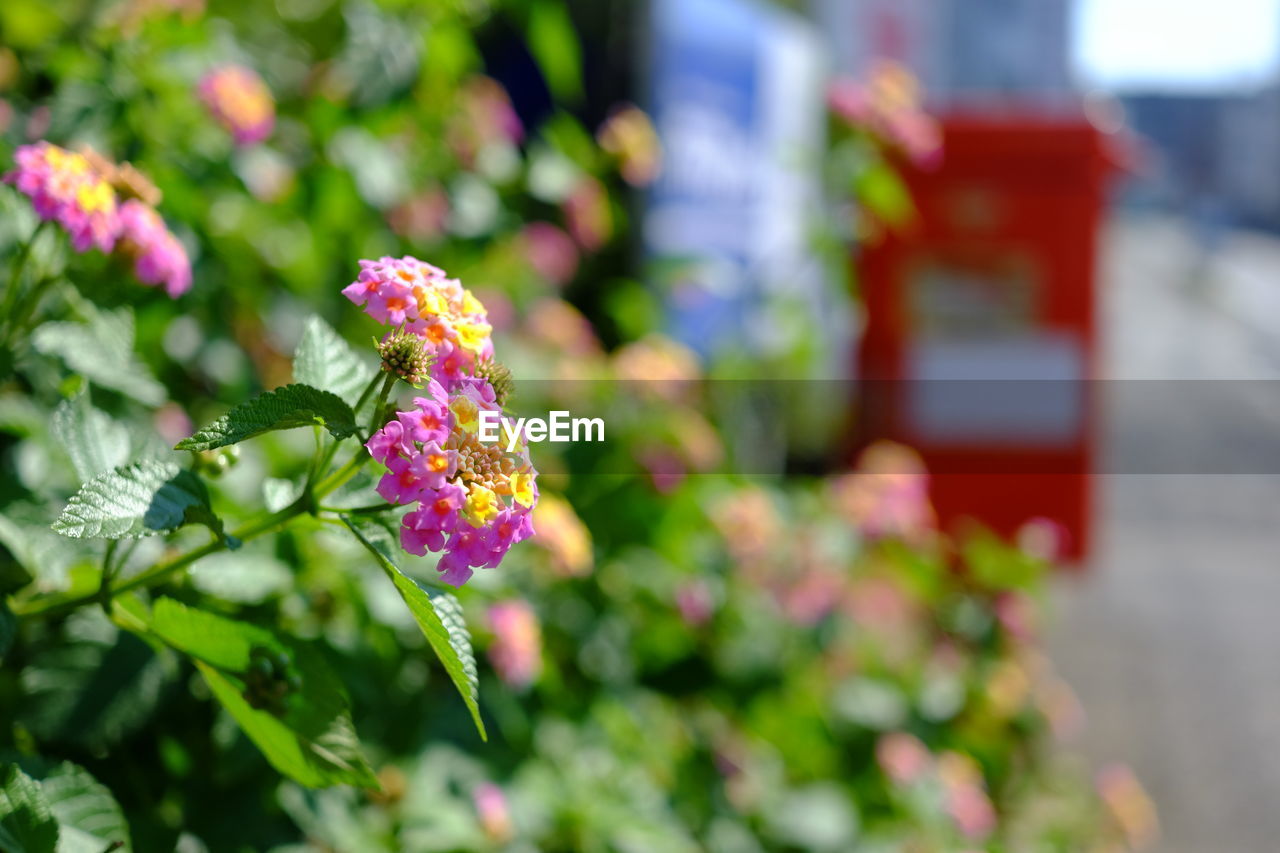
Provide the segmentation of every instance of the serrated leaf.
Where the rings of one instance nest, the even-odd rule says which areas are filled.
[[[194,609],[168,598],[160,598],[154,606],[150,626],[151,634],[174,648],[191,656],[212,692],[274,767],[299,783],[313,788],[347,783],[377,789],[378,781],[361,753],[342,686],[322,658],[311,646],[289,638],[280,638],[264,628]],[[244,678],[255,645],[286,653],[300,678],[300,687],[288,696],[282,717],[251,706],[244,696]]]
[[[388,529],[373,519],[342,516],[343,520],[356,538],[372,555],[391,580],[409,608],[413,617],[463,699],[482,738],[487,740],[487,734],[479,712],[478,699],[478,677],[474,654],[458,600],[453,595],[443,592],[429,594],[400,570],[396,561],[397,548],[393,537]]]
[[[87,393],[82,393],[73,398],[61,402],[53,412],[50,426],[54,437],[66,450],[81,481],[86,482],[103,473],[126,463],[129,449],[129,436],[126,428],[92,406]]]
[[[168,532],[188,523],[205,524],[221,537],[222,525],[212,511],[206,486],[194,473],[171,462],[143,461],[102,474],[87,483],[72,498],[52,527],[57,533],[74,538],[135,538]]]
[[[350,405],[355,405],[364,389],[374,376],[374,370],[364,362],[338,333],[318,316],[313,315],[308,319],[294,357],[294,381],[334,393]]]
[[[128,853],[131,848],[128,827],[120,807],[109,790],[95,779],[84,769],[69,762],[62,762],[40,777],[40,787],[59,826],[58,853],[101,853],[109,849]]]
[[[32,334],[32,345],[43,354],[61,358],[69,368],[99,385],[127,395],[147,405],[159,405],[167,399],[165,389],[133,354],[134,328],[132,315],[126,310],[114,312],[98,312],[90,323],[51,322],[41,325]]]
[[[340,439],[353,435],[358,430],[353,409],[334,393],[302,384],[292,384],[262,394],[234,408],[226,415],[175,446],[179,450],[205,451],[237,443],[267,432],[316,425],[324,426],[335,438]]]
[[[58,825],[38,784],[28,776],[16,765],[10,764],[0,772],[0,849],[8,853],[55,853],[59,834]]]

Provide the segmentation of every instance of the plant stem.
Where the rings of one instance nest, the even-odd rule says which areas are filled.
[[[93,593],[65,600],[47,599],[35,602],[28,607],[16,607],[15,613],[24,617],[37,616],[53,616],[72,611],[83,605],[98,601],[105,603],[126,592],[143,587],[150,586],[204,557],[226,549],[225,540],[217,539],[203,546],[156,565],[118,584],[104,597],[101,589]],[[310,495],[305,494],[289,506],[256,521],[252,522],[233,532],[232,536],[244,542],[274,531],[298,516],[307,513],[312,504]]]
[[[8,340],[13,328],[12,320],[20,291],[22,278],[31,255],[33,247],[39,236],[48,224],[48,220],[42,220],[33,231],[31,236],[23,246],[15,263],[14,267],[6,293],[3,315],[5,326],[4,341]]]

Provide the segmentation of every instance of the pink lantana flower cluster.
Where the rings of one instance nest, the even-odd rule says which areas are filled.
[[[83,253],[93,247],[109,253],[114,247],[120,228],[116,193],[107,179],[96,170],[85,155],[42,141],[34,144],[19,147],[15,153],[16,168],[4,176],[4,180],[29,197],[37,214],[43,220],[56,222],[67,231],[76,250]]]
[[[940,130],[935,120],[925,112],[919,82],[909,69],[896,62],[880,61],[870,70],[865,83],[848,77],[837,78],[829,87],[827,97],[829,108],[844,121],[863,128],[888,144],[898,147],[910,158],[925,165],[935,164],[941,157],[943,143]]]
[[[198,83],[198,93],[214,117],[232,136],[237,145],[245,146],[262,141],[270,135],[275,126],[275,104],[270,91],[259,75],[249,68],[238,65],[228,65],[210,71]]]
[[[377,260],[360,260],[361,271],[356,281],[343,290],[343,294],[377,321],[413,333],[423,340],[425,352],[434,357],[431,376],[449,390],[473,373],[478,362],[493,357],[492,330],[483,304],[456,279],[449,279],[443,270],[409,256],[399,259],[384,256]]]
[[[511,547],[533,534],[532,511],[538,499],[535,470],[529,458],[527,441],[521,436],[515,442],[516,450],[508,451],[513,439],[512,424],[504,419],[499,443],[482,443],[478,436],[481,411],[501,412],[492,386],[483,378],[469,377],[458,381],[452,394],[434,379],[427,382],[427,396],[415,398],[413,410],[400,412],[365,444],[373,457],[388,467],[377,487],[378,493],[392,505],[418,505],[403,517],[400,533],[402,547],[411,554],[442,553],[437,566],[445,583],[459,587],[471,577],[474,568],[495,568]]]
[[[15,153],[16,168],[3,178],[30,198],[38,217],[58,224],[67,232],[76,251],[85,252],[94,247],[107,254],[115,250],[133,262],[136,276],[146,285],[163,285],[172,298],[190,289],[192,280],[191,265],[185,249],[151,205],[137,197],[121,201],[116,189],[128,195],[148,194],[157,199],[160,193],[129,164],[116,164],[91,151],[74,152],[44,141],[19,147]]]
[[[177,297],[189,289],[192,282],[191,265],[184,247],[168,229],[160,216],[153,208],[138,200],[130,199],[120,206],[121,237],[120,250],[134,259],[135,274],[142,283],[153,286],[163,286],[170,297]]]

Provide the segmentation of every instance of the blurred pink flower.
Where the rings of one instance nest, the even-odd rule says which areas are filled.
[[[86,156],[43,141],[35,144],[20,146],[15,153],[16,168],[2,178],[30,198],[36,214],[43,220],[56,222],[66,230],[76,251],[83,252],[94,246],[105,253],[112,250],[120,233],[121,225],[116,193],[106,178],[96,170]]]
[[[801,626],[814,626],[833,611],[839,603],[844,586],[844,578],[841,573],[821,566],[812,565],[803,570],[799,578],[784,589],[781,596],[783,612],[790,621]]]
[[[1011,636],[1018,641],[1026,643],[1033,641],[1037,634],[1038,611],[1035,603],[1026,593],[1011,590],[1003,592],[996,596],[993,606],[995,615],[1000,626]]]
[[[275,104],[270,91],[257,72],[240,65],[226,65],[208,72],[198,83],[198,93],[214,117],[230,133],[237,145],[247,145],[262,141],[271,134],[275,123]]]
[[[541,670],[541,634],[539,622],[531,606],[524,600],[512,599],[491,604],[487,614],[489,626],[494,635],[494,640],[488,651],[490,660],[501,679],[512,688],[523,688],[529,686],[536,680]]]
[[[897,147],[913,160],[925,166],[935,165],[942,153],[942,136],[936,121],[924,110],[919,82],[909,69],[899,63],[881,60],[875,63],[867,74],[865,83],[848,77],[838,77],[829,84],[827,94],[828,106],[834,114],[847,123],[874,135],[887,144]]]
[[[599,341],[590,323],[584,315],[570,304],[560,299],[549,298],[538,301],[530,310],[525,323],[528,333],[540,343],[563,352],[568,356],[584,357],[599,356],[601,352]]]
[[[536,532],[531,541],[541,546],[550,554],[552,565],[558,575],[565,577],[585,575],[592,570],[594,562],[590,532],[566,500],[552,494],[541,494],[533,515],[534,524]]]
[[[1017,530],[1016,539],[1018,547],[1033,557],[1046,562],[1052,562],[1062,559],[1069,541],[1069,533],[1063,525],[1049,518],[1037,517],[1028,520]]]
[[[139,200],[130,199],[121,206],[119,215],[122,226],[120,250],[134,259],[135,272],[140,281],[148,285],[163,285],[168,295],[175,298],[188,290],[192,282],[191,264],[184,247],[170,231],[155,210]]]
[[[706,624],[714,613],[714,600],[710,590],[704,581],[694,579],[681,584],[675,591],[675,601],[683,622],[692,627],[696,627]]]
[[[577,246],[566,232],[553,224],[545,222],[533,222],[523,228],[518,238],[525,257],[540,277],[558,286],[563,286],[571,281],[578,271],[579,255]]]
[[[867,536],[872,538],[897,537],[909,540],[919,539],[934,525],[935,517],[928,498],[928,478],[918,454],[906,447],[888,442],[878,442],[865,450],[859,460],[858,469],[835,480],[832,486],[833,498],[838,508]]]
[[[434,187],[418,193],[392,209],[387,215],[388,223],[395,233],[408,240],[419,242],[430,242],[439,238],[443,233],[449,210],[448,196],[439,188]]]
[[[642,186],[651,183],[661,171],[662,149],[658,136],[647,114],[633,105],[627,104],[615,109],[597,132],[597,139],[602,149],[617,159],[622,177],[632,186]]]
[[[476,75],[465,82],[460,89],[458,111],[448,130],[449,144],[459,159],[468,165],[472,164],[479,151],[487,145],[500,142],[517,145],[523,141],[524,129],[507,92],[499,82],[487,76]]]
[[[1110,764],[1098,772],[1096,783],[1098,792],[1109,812],[1120,828],[1130,848],[1136,850],[1144,848],[1154,843],[1159,838],[1159,823],[1155,806],[1132,770],[1127,766],[1120,764]]]
[[[938,760],[938,774],[943,786],[947,811],[960,833],[970,840],[976,841],[984,839],[996,828],[997,815],[985,788],[983,776],[976,762],[970,756],[950,751],[942,754]]]
[[[933,768],[933,757],[926,746],[915,736],[906,732],[893,732],[884,735],[877,741],[875,751],[877,762],[884,773],[894,783],[901,786],[909,785],[919,780]]]
[[[492,783],[486,782],[477,786],[472,793],[473,802],[481,828],[490,841],[501,844],[511,840],[514,834],[514,829],[506,796],[502,789]]]
[[[588,251],[597,251],[612,237],[613,227],[612,212],[607,192],[599,180],[585,175],[562,205],[569,232],[581,247]]]
[[[194,431],[194,425],[191,419],[177,403],[167,403],[156,411],[153,416],[153,422],[157,431],[167,444],[171,446],[192,435]]]

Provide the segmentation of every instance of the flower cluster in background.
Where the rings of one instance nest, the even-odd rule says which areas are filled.
[[[919,83],[910,70],[896,62],[880,61],[872,67],[865,82],[850,77],[839,77],[831,83],[828,90],[828,103],[832,111],[845,122],[876,136],[885,142],[900,149],[915,161],[926,164],[936,161],[941,156],[942,140],[936,120],[924,110]]]
[[[111,252],[120,233],[120,225],[116,193],[108,181],[93,167],[85,156],[44,141],[21,147],[15,153],[16,169],[5,176],[5,180],[30,198],[37,214],[41,219],[58,223],[67,232],[76,251],[84,252],[94,247],[103,252]]]
[[[198,83],[198,93],[214,117],[232,136],[237,145],[244,146],[259,142],[269,137],[275,126],[275,105],[270,91],[259,75],[251,69],[240,65],[226,65],[210,71]]]
[[[159,191],[130,164],[115,164],[93,151],[73,152],[44,141],[20,147],[15,153],[16,168],[3,178],[31,199],[34,210],[42,220],[55,222],[66,231],[75,250],[82,253],[94,247],[107,254],[114,250],[133,262],[135,274],[144,285],[161,286],[174,298],[190,289],[192,278],[190,259],[180,241],[172,234],[152,205],[159,200]]]

